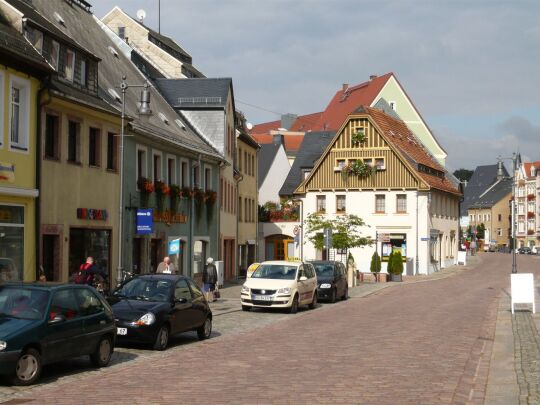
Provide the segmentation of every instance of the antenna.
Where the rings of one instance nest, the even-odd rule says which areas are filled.
[[[142,9],[139,9],[136,14],[137,16],[137,17],[141,23],[144,23],[144,20],[146,16],[146,12]]]

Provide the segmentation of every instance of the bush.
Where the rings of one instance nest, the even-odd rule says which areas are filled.
[[[378,252],[374,252],[374,253],[372,256],[371,262],[370,269],[372,273],[379,273],[381,270],[381,260],[378,254]]]
[[[388,274],[393,274],[394,256],[394,252],[392,251],[389,256],[388,258],[387,271]]]
[[[402,255],[400,251],[396,251],[394,252],[393,253],[393,257],[392,274],[399,275],[403,273],[404,267],[403,269],[403,264]]]

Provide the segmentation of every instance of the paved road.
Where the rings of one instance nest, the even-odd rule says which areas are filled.
[[[192,335],[178,340],[175,347],[163,353],[143,351],[126,353],[124,361],[106,369],[84,372],[74,369],[74,375],[54,381],[54,370],[46,384],[18,393],[16,401],[30,400],[36,403],[202,403],[331,403],[426,404],[483,402],[493,336],[498,295],[509,283],[510,256],[502,254],[485,254],[482,266],[436,281],[408,284],[381,290],[364,298],[353,298],[344,303],[323,306],[313,311],[306,310],[295,316],[278,313],[261,313],[225,312],[216,318],[216,337],[199,344]],[[520,258],[520,271],[538,267],[538,258]]]

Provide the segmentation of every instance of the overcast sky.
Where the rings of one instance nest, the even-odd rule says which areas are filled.
[[[356,84],[366,81],[370,75],[394,72],[448,154],[447,166],[452,170],[462,167],[472,169],[478,165],[495,164],[498,156],[510,156],[514,150],[521,152],[524,161],[540,159],[540,0],[391,1],[323,0],[161,0],[161,33],[172,38],[193,56],[194,65],[208,77],[233,77],[237,109],[244,111],[249,122],[257,123],[278,119],[281,112],[304,114],[323,110],[342,83]],[[158,30],[158,0],[89,0],[96,15],[101,19],[115,4],[134,17],[138,9],[146,10],[145,24]]]

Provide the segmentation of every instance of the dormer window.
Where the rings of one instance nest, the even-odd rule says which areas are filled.
[[[118,35],[121,39],[125,39],[125,27],[123,26],[119,26],[118,29]]]
[[[25,32],[25,36],[26,38],[35,49],[41,54],[43,49],[43,33],[40,31],[31,27],[27,27]]]
[[[61,15],[57,12],[54,12],[53,17],[54,15],[55,20],[60,24],[64,26],[65,26],[65,22]]]
[[[161,120],[166,124],[169,125],[169,121],[165,115],[161,112],[159,112],[158,115]]]
[[[84,87],[86,87],[87,79],[87,64],[85,59],[81,59],[80,64],[80,68],[79,83]]]
[[[64,61],[64,75],[67,80],[72,81],[73,81],[75,64],[75,54],[72,50],[68,49],[67,49],[65,54]]]
[[[108,46],[108,49],[114,57],[118,58],[118,53],[112,46]]]
[[[52,66],[55,70],[58,70],[60,46],[58,42],[54,40],[52,40],[51,47],[50,58],[50,62]]]
[[[122,101],[120,95],[114,89],[110,88],[109,87],[108,92],[116,101],[120,103]]]

